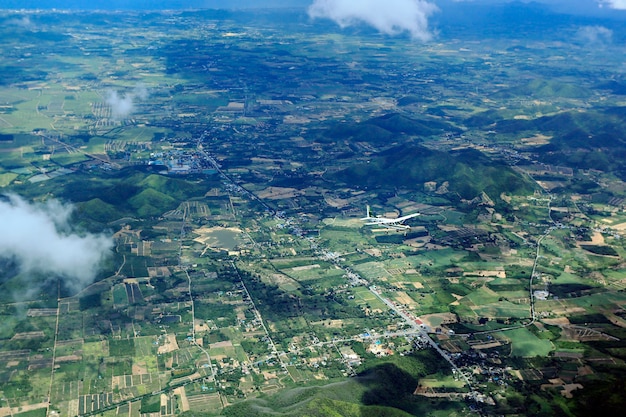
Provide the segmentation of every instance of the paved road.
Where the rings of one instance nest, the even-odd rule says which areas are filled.
[[[438,344],[434,341],[422,326],[415,322],[415,319],[410,316],[389,300],[381,296],[377,290],[372,286],[367,288],[379,299],[383,302],[399,316],[403,318],[407,324],[408,324],[420,335],[422,339],[427,341],[431,347],[437,351],[452,367],[456,375],[460,375],[465,381],[469,388],[473,391],[471,382],[467,376],[461,371],[450,357],[447,352],[441,349]]]

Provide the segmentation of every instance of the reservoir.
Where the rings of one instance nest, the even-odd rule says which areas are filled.
[[[194,240],[212,248],[221,249],[231,251],[236,249],[240,245],[244,243],[241,230],[237,228],[230,228],[216,227],[208,228],[204,227],[193,231],[200,236],[194,239]]]

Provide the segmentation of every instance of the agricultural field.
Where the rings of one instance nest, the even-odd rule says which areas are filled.
[[[608,22],[614,41],[593,48],[572,33],[574,25],[595,28],[577,17],[547,26],[531,4],[501,4],[504,18],[528,10],[542,24],[514,26],[469,13],[480,25],[442,20],[437,40],[426,42],[313,20],[301,10],[128,12],[0,11],[3,35],[0,92],[0,227],[9,240],[0,253],[0,417],[332,415],[449,416],[492,415],[617,415],[625,401],[613,392],[623,387],[626,329],[626,182],[624,152],[623,28]]]

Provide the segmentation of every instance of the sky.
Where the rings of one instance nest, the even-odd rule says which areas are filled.
[[[382,33],[390,35],[407,34],[414,40],[425,42],[433,39],[435,31],[431,27],[434,16],[442,22],[456,12],[471,16],[472,7],[493,7],[514,1],[525,3],[538,3],[559,13],[592,17],[626,19],[626,0],[88,0],[0,0],[0,9],[27,9],[32,8],[51,9],[130,10],[219,9],[279,8],[286,7],[305,9],[313,21],[332,20],[341,28],[365,24],[370,26]],[[114,110],[121,109],[117,116],[124,116],[131,112],[135,101],[133,96],[119,96],[115,91],[107,97]],[[459,9],[459,4],[465,7]]]

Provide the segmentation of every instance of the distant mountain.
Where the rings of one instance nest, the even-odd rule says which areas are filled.
[[[596,87],[599,89],[603,89],[611,91],[614,94],[622,95],[626,95],[626,81],[620,80],[622,81],[617,81],[613,80],[599,85]]]
[[[608,7],[597,7],[600,2],[592,1],[544,0],[532,1],[478,0],[470,1],[447,0],[436,0],[440,12],[431,17],[431,26],[437,28],[440,37],[476,38],[484,42],[487,38],[497,38],[502,39],[518,37],[520,33],[524,33],[524,39],[560,39],[568,42],[573,40],[570,32],[572,27],[591,26],[603,26],[613,30],[615,42],[623,38],[623,22],[626,18],[626,10],[618,10]]]
[[[466,125],[470,127],[487,127],[501,134],[541,133],[552,137],[549,144],[537,147],[538,159],[543,162],[567,166],[580,169],[594,169],[613,173],[621,178],[626,180],[626,138],[623,127],[626,123],[626,107],[611,107],[594,111],[570,111],[528,120],[518,119],[505,119],[500,112],[491,110],[473,116],[465,121]]]
[[[5,0],[0,3],[0,9],[49,9],[53,8],[60,9],[85,10],[161,10],[184,9],[198,9],[209,8],[222,9],[255,8],[294,7],[304,7],[311,3],[306,0],[110,0],[106,2],[87,2],[83,0]]]
[[[361,163],[350,167],[335,174],[337,180],[356,186],[376,188],[420,188],[424,183],[434,181],[439,186],[448,181],[448,190],[459,195],[465,199],[473,199],[484,191],[492,198],[498,198],[501,193],[530,193],[534,186],[526,179],[518,174],[505,164],[492,161],[478,150],[468,149],[450,152],[439,151],[416,145],[402,145],[385,151],[374,157],[367,163]]]
[[[460,129],[445,121],[434,118],[422,118],[418,119],[409,117],[398,113],[393,113],[369,119],[363,122],[351,122],[335,124],[323,133],[329,138],[336,140],[339,139],[347,139],[373,143],[383,143],[388,142],[403,135],[424,137],[442,134],[446,132],[460,132]]]
[[[549,80],[535,79],[524,85],[503,90],[494,94],[494,98],[503,98],[530,97],[539,99],[558,98],[587,98],[592,95],[590,90],[573,83],[565,83],[553,80]]]

